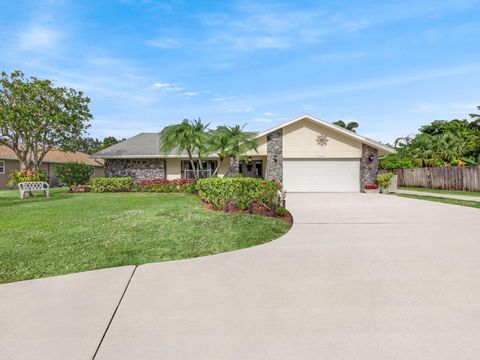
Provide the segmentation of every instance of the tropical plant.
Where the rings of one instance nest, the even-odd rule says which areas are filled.
[[[393,177],[395,175],[392,173],[386,173],[377,176],[377,182],[379,186],[383,189],[386,189],[391,186]]]
[[[200,179],[197,183],[197,188],[200,198],[205,202],[209,204],[215,209],[219,210],[229,206],[230,204],[234,204],[243,210],[247,209],[254,203],[271,207],[278,204],[279,194],[282,188],[279,183],[274,180],[269,180],[254,178],[209,178],[207,179]]]
[[[47,181],[47,176],[45,172],[41,171],[36,171],[29,169],[17,169],[19,170],[12,171],[9,176],[9,182],[6,184],[10,187],[15,188],[20,182],[39,181]]]
[[[229,159],[232,164],[235,159],[241,159],[245,158],[247,152],[251,150],[257,150],[258,146],[257,142],[252,133],[246,132],[243,130],[245,126],[234,125],[236,126],[220,126],[215,130],[209,132],[209,149],[211,153],[216,153],[219,158],[219,160],[212,176],[216,176],[225,159]]]
[[[92,174],[92,167],[87,165],[83,163],[73,162],[69,162],[62,164],[58,164],[55,169],[57,178],[64,184],[70,187],[72,186],[88,184],[90,178]]]
[[[89,126],[87,123],[92,117],[88,107],[90,101],[89,97],[84,97],[82,92],[69,88],[54,86],[52,81],[39,79],[35,77],[26,78],[21,71],[14,71],[9,76],[6,72],[1,72],[0,85],[0,143],[8,147],[14,152],[20,163],[20,170],[30,169],[34,171],[39,171],[46,154],[53,148],[60,148],[68,151],[73,149],[78,140]]]
[[[160,148],[162,152],[166,154],[175,151],[178,155],[186,151],[192,168],[197,170],[193,172],[196,179],[197,179],[203,176],[203,162],[202,160],[208,150],[207,137],[207,131],[209,124],[204,124],[199,117],[199,119],[193,120],[184,119],[180,124],[171,125],[164,128],[160,133]],[[195,157],[198,161],[198,167],[195,166]]]
[[[332,123],[340,127],[344,128],[353,132],[357,132],[356,131],[355,129],[359,127],[359,125],[358,123],[354,121],[346,123],[342,120],[339,120]]]

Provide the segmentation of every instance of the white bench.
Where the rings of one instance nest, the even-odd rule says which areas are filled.
[[[34,181],[36,182],[19,182],[18,186],[20,193],[20,198],[23,199],[26,192],[37,191],[43,191],[45,196],[49,198],[49,187],[48,183],[39,181]]]

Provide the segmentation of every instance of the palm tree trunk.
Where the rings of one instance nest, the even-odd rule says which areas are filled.
[[[187,151],[189,158],[190,163],[192,167],[193,173],[195,179],[198,179],[197,173],[196,171],[194,162],[192,152],[190,148],[188,148]]]
[[[224,160],[224,158],[220,156],[219,155],[219,160],[218,164],[215,169],[213,173],[212,172],[212,177],[215,177],[217,174]]]

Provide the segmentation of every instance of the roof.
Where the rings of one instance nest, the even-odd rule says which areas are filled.
[[[85,153],[81,152],[67,152],[59,150],[54,149],[51,150],[45,155],[44,162],[49,163],[81,162],[91,166],[104,166],[103,160],[99,159],[94,159],[89,155]],[[5,145],[0,145],[0,159],[5,160],[18,160],[18,159],[14,152],[9,148]]]
[[[98,158],[160,158],[164,157],[173,158],[179,157],[184,158],[189,156],[186,152],[177,153],[175,149],[168,154],[164,154],[161,150],[160,134],[158,133],[141,133],[121,142],[94,154],[93,157]],[[261,132],[257,133],[251,131],[251,134],[259,138],[267,134],[301,120],[307,119],[313,122],[320,124],[337,132],[380,150],[387,154],[396,152],[395,150],[379,142],[375,141],[351,131],[325,121],[310,115],[303,115]]]
[[[305,114],[280,124],[276,126],[261,132],[256,135],[257,139],[279,129],[287,126],[299,121],[306,119],[315,123],[317,123],[346,136],[359,141],[376,149],[381,150],[387,154],[395,153],[394,149],[377,141],[368,138],[360,135],[355,132],[349,130],[333,124],[321,119],[307,114]]]
[[[93,155],[96,158],[152,158],[165,157],[165,154],[161,152],[160,137],[160,133],[141,133],[98,152]],[[188,156],[187,152],[178,154],[174,151],[167,155],[170,157],[184,157]]]

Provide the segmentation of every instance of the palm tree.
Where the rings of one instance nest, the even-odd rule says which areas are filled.
[[[220,126],[214,131],[210,132],[210,151],[215,153],[219,156],[219,161],[214,171],[213,176],[217,175],[218,171],[226,158],[230,159],[231,164],[236,159],[244,158],[246,153],[250,150],[257,150],[258,144],[252,133],[243,131],[245,126],[236,125],[234,126]]]
[[[199,178],[201,170],[203,173],[202,157],[205,153],[206,145],[206,130],[209,124],[203,124],[200,118],[192,121],[185,119],[179,124],[171,125],[164,128],[160,133],[160,148],[163,153],[167,154],[174,150],[179,154],[186,150],[192,168],[197,170],[194,174],[195,178]],[[195,153],[197,154],[199,166],[198,168],[195,167],[194,158]]]
[[[351,131],[353,132],[357,132],[354,130],[359,127],[359,125],[358,123],[354,121],[346,123],[342,120],[337,120],[339,121],[333,122],[333,124]]]

